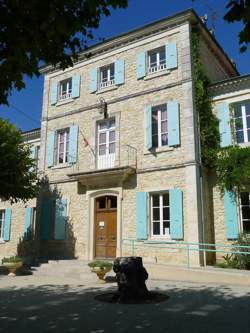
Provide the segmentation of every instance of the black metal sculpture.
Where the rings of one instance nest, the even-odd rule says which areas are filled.
[[[120,257],[115,259],[113,267],[114,272],[116,273],[116,277],[118,285],[118,303],[134,303],[138,302],[145,300],[149,298],[149,292],[146,286],[145,282],[148,278],[148,274],[146,270],[143,266],[142,259],[141,257]]]

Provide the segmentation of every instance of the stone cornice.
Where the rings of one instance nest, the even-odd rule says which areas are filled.
[[[209,90],[209,94],[214,97],[215,96],[223,94],[235,92],[241,90],[250,89],[250,74],[242,76],[239,76],[221,81],[215,83],[210,85]]]
[[[22,135],[23,141],[29,141],[33,140],[40,139],[40,128],[35,128],[37,129],[33,129],[29,131],[23,132],[22,131]]]

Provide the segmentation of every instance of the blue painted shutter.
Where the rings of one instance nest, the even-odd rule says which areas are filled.
[[[58,91],[58,83],[56,82],[52,82],[51,87],[50,95],[50,99],[51,105],[53,105],[57,103]]]
[[[183,198],[182,191],[179,189],[172,189],[169,191],[170,207],[170,234],[172,239],[183,239]]]
[[[177,66],[178,59],[177,61],[177,46],[175,42],[170,42],[172,43],[168,43],[165,45],[166,55],[166,65],[167,69],[172,69],[177,68],[178,64]]]
[[[146,74],[146,53],[144,52],[142,52],[137,55],[136,70],[137,79],[143,78]]]
[[[148,196],[146,192],[137,192],[136,195],[136,237],[138,240],[143,239],[147,239],[148,237],[148,220],[147,215],[148,217],[148,210],[147,206]]]
[[[173,101],[167,103],[167,107],[168,127],[168,145],[171,146],[175,146],[180,144],[180,133],[179,129],[180,125],[179,118],[179,105],[177,102]]]
[[[120,59],[115,62],[115,84],[123,84],[125,79],[124,80],[125,76],[125,61],[122,59]]]
[[[9,241],[10,239],[10,235],[11,219],[11,210],[10,208],[6,208],[5,211],[4,229],[3,232],[3,240],[5,241]]]
[[[90,73],[90,92],[93,93],[97,91],[97,68],[93,68]]]
[[[72,163],[76,163],[77,158],[77,154],[78,138],[78,126],[76,125],[74,125],[70,127],[69,138],[69,163],[74,164]]]
[[[225,215],[226,231],[226,235],[227,239],[236,239],[238,236],[238,222],[237,205],[235,196],[230,192],[229,191],[225,191],[224,196],[224,203]]]
[[[50,237],[51,224],[52,218],[52,214],[53,200],[48,198],[44,198],[42,201],[41,205],[41,209],[40,228],[40,236],[41,240],[48,240],[52,237]]]
[[[31,229],[30,231],[31,223],[31,218],[32,208],[28,207],[26,208],[25,209],[25,213],[24,230],[24,240],[28,240],[30,239]]]
[[[149,105],[146,109],[146,149],[151,149],[152,147],[152,107],[150,106]]]
[[[65,199],[59,198],[61,199],[56,199],[56,203],[55,222],[55,239],[58,240],[64,240],[66,235],[66,231],[67,213],[67,200]]]
[[[32,145],[30,148],[30,158],[34,159],[35,157],[35,146]]]
[[[55,131],[50,131],[48,135],[47,146],[47,165],[48,167],[52,167],[54,164],[54,152],[55,136]]]
[[[78,75],[74,75],[72,79],[72,98],[76,98],[80,96],[80,75],[76,74]]]
[[[219,124],[219,128],[221,139],[221,147],[226,147],[232,145],[232,138],[230,121],[230,117],[229,104],[227,103],[220,103],[222,104],[218,104],[216,107],[218,113],[218,117],[220,121]]]

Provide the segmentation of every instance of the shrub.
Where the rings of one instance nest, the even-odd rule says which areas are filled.
[[[92,268],[95,267],[99,267],[100,269],[111,268],[112,268],[113,264],[112,263],[107,261],[106,261],[97,260],[93,261],[89,263],[88,262],[88,266]]]
[[[2,259],[2,263],[14,263],[23,262],[23,259],[21,257],[17,256],[11,256],[13,257],[4,258]]]

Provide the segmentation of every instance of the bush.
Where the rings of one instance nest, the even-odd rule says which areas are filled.
[[[11,256],[13,257],[4,258],[2,259],[2,263],[16,263],[23,262],[23,259],[21,257],[17,256]]]
[[[250,235],[248,234],[244,234],[244,233],[239,235],[237,241],[232,245],[239,246],[248,246],[245,248],[237,248],[232,249],[232,251],[239,252],[244,252],[247,254],[234,254],[234,253],[223,256],[224,262],[217,264],[217,266],[224,268],[230,268],[241,269],[250,270]]]
[[[100,269],[111,268],[113,267],[113,264],[112,263],[107,261],[106,261],[97,260],[93,261],[89,263],[88,262],[88,266],[92,268],[95,267],[99,267]]]

